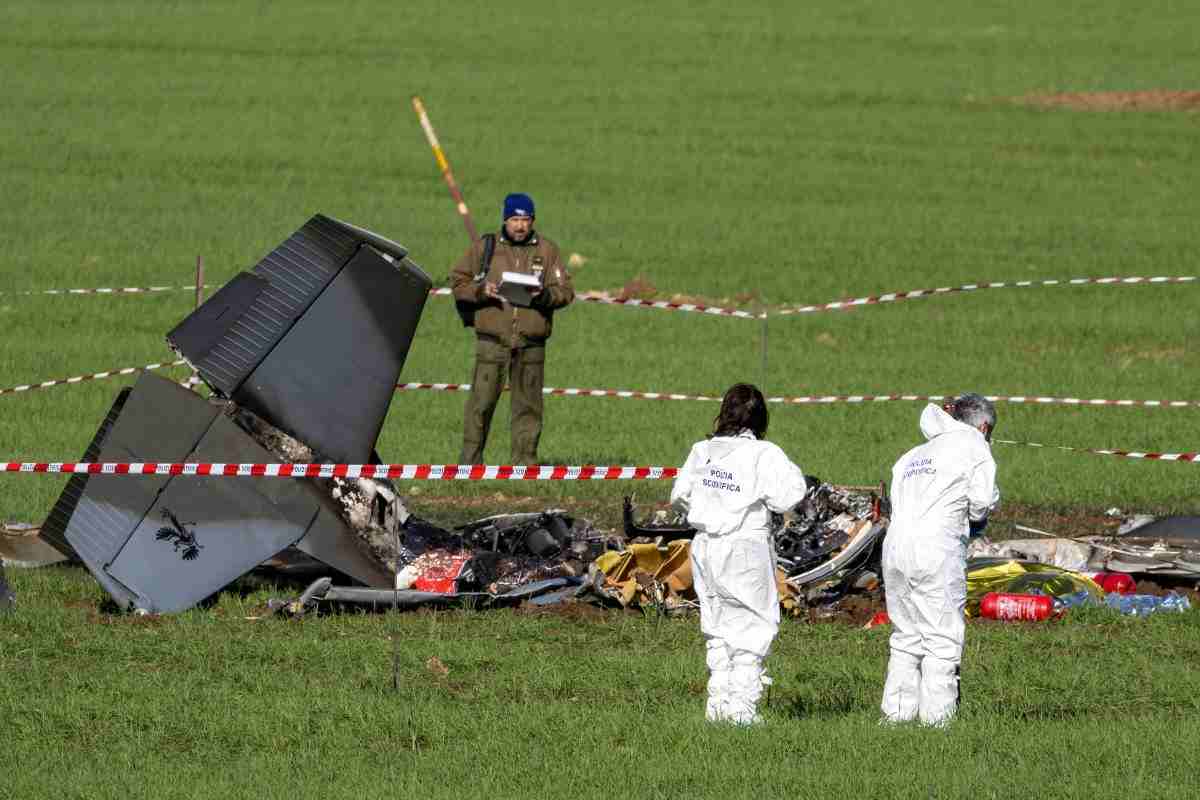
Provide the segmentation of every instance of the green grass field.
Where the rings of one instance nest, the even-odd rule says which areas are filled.
[[[52,568],[16,574],[23,611],[2,621],[0,708],[4,710],[7,761],[0,788],[5,797],[374,797],[383,795],[458,798],[484,793],[498,797],[732,797],[777,796],[1008,798],[1015,793],[1072,798],[1192,796],[1198,786],[1193,763],[1200,692],[1200,613],[1136,620],[1095,611],[1062,624],[972,624],[967,631],[961,716],[950,731],[879,728],[877,708],[887,654],[887,629],[864,631],[840,625],[785,624],[768,667],[775,680],[764,728],[745,730],[706,726],[702,720],[705,673],[695,621],[633,617],[614,612],[574,617],[504,611],[335,616],[301,622],[252,620],[264,595],[225,594],[216,607],[159,619],[96,615],[100,591]],[[393,642],[398,643],[399,690],[393,690]],[[433,656],[450,670],[444,675],[425,666]]]
[[[1014,101],[1036,93],[1197,89],[1199,11],[1176,3],[833,3],[477,4],[412,3],[10,3],[0,7],[0,169],[4,176],[0,233],[0,388],[171,358],[162,336],[191,309],[189,292],[119,297],[25,297],[25,290],[188,283],[199,254],[214,285],[247,268],[318,211],[398,239],[440,284],[467,240],[408,102],[422,95],[478,223],[493,226],[506,191],[527,191],[537,199],[541,231],[589,261],[574,274],[577,289],[616,289],[639,275],[663,291],[718,299],[748,293],[773,306],[979,281],[1196,274],[1195,220],[1200,217],[1200,113],[1052,111]],[[876,730],[873,711],[887,645],[880,634],[787,624],[776,663],[784,698],[767,730],[734,734],[696,726],[702,665],[694,625],[613,618],[589,625],[504,614],[327,619],[298,626],[244,622],[237,598],[154,626],[90,620],[101,593],[85,574],[54,571],[13,576],[25,609],[2,621],[0,696],[19,768],[0,777],[0,795],[33,796],[46,778],[68,796],[212,793],[292,796],[413,789],[437,797],[490,787],[502,796],[569,785],[587,793],[736,795],[764,776],[773,792],[842,789],[892,796],[1010,796],[1015,790],[1090,795],[1110,784],[1142,796],[1196,786],[1186,766],[1195,724],[1195,620],[971,628],[964,723],[950,736]],[[1166,286],[1005,289],[769,321],[764,371],[761,325],[746,320],[579,304],[557,317],[546,384],[713,394],[746,379],[777,395],[975,392],[1200,401],[1200,284]],[[1083,517],[1108,509],[1198,513],[1199,466],[996,446],[1001,486],[1010,508]],[[677,464],[711,423],[713,404],[549,397],[541,457],[557,463]],[[841,483],[875,483],[917,438],[918,403],[774,408],[770,435],[807,471]],[[1074,446],[1196,452],[1198,410],[1000,406],[999,438]],[[123,380],[0,396],[0,452],[6,460],[76,460]],[[463,395],[406,393],[396,397],[378,449],[389,462],[451,462],[458,453]],[[402,380],[469,381],[471,341],[444,298],[430,300]],[[411,486],[414,512],[433,494],[469,495],[485,506],[496,493],[615,509],[623,491],[665,500],[668,485],[463,484]],[[60,478],[0,475],[0,518],[40,522],[63,486]],[[391,695],[386,636],[395,627],[406,641],[402,696]],[[504,402],[487,455],[492,464],[509,458]],[[421,663],[436,654],[452,667],[447,686],[425,676]]]

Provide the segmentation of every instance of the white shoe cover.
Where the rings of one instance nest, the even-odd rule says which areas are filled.
[[[730,675],[728,709],[729,720],[739,725],[751,725],[761,723],[762,719],[757,714],[757,704],[763,692],[764,676],[761,659],[757,654],[740,651],[733,656],[733,668]]]
[[[926,655],[921,664],[921,684],[919,717],[923,724],[933,726],[944,726],[955,716],[959,697],[959,685],[958,666],[953,662]]]
[[[893,650],[890,656],[881,706],[881,710],[886,720],[893,723],[901,723],[916,719],[919,713],[921,689],[921,671],[922,659],[906,652]]]

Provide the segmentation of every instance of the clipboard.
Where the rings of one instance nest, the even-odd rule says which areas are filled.
[[[540,279],[536,276],[523,273],[504,271],[501,281],[497,288],[498,292],[508,300],[512,305],[526,308],[531,307],[534,293],[543,288]]]

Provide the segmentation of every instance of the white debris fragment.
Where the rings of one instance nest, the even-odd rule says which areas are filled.
[[[380,479],[367,478],[345,479],[336,476],[332,481],[331,496],[341,504],[344,517],[353,529],[361,533],[371,530],[390,535],[407,521],[409,514],[391,482]]]
[[[969,542],[967,549],[967,558],[986,557],[1007,558],[1041,563],[1072,571],[1083,571],[1087,569],[1094,551],[1090,545],[1067,538],[1029,539],[994,542],[985,536]]]
[[[396,575],[396,590],[405,590],[409,589],[420,575],[421,569],[414,564],[409,564],[399,571]]]
[[[1143,526],[1155,520],[1155,516],[1143,514],[1135,514],[1124,518],[1117,531],[1117,535],[1123,535],[1135,529]]]

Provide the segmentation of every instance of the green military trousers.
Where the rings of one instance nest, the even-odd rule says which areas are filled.
[[[515,465],[537,465],[537,450],[543,423],[543,395],[545,347],[540,345],[520,348],[513,348],[492,339],[477,338],[475,365],[471,391],[465,407],[463,442],[459,464],[483,464],[483,454],[495,410],[507,376],[511,385],[511,463]]]

